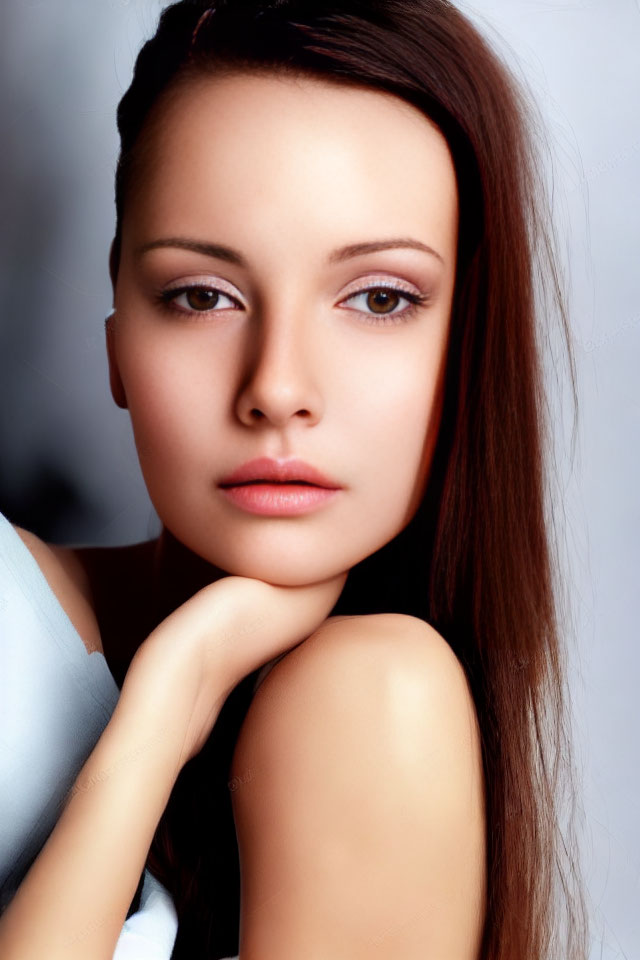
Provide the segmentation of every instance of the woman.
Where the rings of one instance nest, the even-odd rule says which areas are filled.
[[[554,578],[545,510],[545,430],[534,262],[546,246],[522,103],[513,82],[471,25],[448,2],[226,2],[210,6],[182,1],[166,9],[153,39],[144,47],[118,113],[122,149],[116,179],[116,232],[111,253],[114,311],[105,324],[113,400],[130,413],[145,483],[164,527],[159,538],[127,549],[55,548],[18,529],[90,650],[102,651],[121,693],[102,736],[79,772],[54,829],[0,920],[2,956],[113,956],[124,921],[142,902],[145,865],[172,896],[179,923],[171,957],[227,956],[240,949],[242,959],[287,955],[524,958],[585,956],[579,891],[572,895],[558,824],[558,760],[567,749]],[[560,877],[568,922],[562,941],[553,891]],[[551,259],[543,276],[557,289]]]

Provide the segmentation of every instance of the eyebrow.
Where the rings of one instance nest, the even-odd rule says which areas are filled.
[[[236,250],[227,246],[180,237],[171,237],[150,241],[138,247],[135,252],[138,257],[149,251],[158,248],[173,247],[187,250],[222,260],[246,268],[248,264],[244,257]],[[392,238],[394,239],[358,243],[345,246],[332,251],[326,261],[330,264],[335,264],[349,259],[367,254],[389,249],[408,248],[419,250],[431,255],[444,264],[444,259],[438,252],[431,247],[413,238]]]

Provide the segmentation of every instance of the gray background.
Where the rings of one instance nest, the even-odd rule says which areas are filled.
[[[592,960],[640,959],[640,827],[638,821],[638,607],[640,532],[638,497],[640,278],[637,261],[640,244],[640,5],[639,0],[482,0],[458,5],[475,18],[525,79],[544,117],[551,150],[549,165],[562,264],[567,272],[579,383],[578,443],[573,458],[569,450],[569,429],[558,416],[558,464],[575,638],[570,645],[571,685],[579,763],[584,781],[583,856],[591,902]],[[14,521],[57,543],[130,543],[155,535],[158,526],[140,474],[127,413],[113,404],[108,385],[102,321],[112,306],[106,259],[114,225],[112,184],[117,150],[115,108],[127,85],[139,43],[153,31],[162,0],[3,0],[0,16],[0,121],[2,125],[0,192],[0,509]]]

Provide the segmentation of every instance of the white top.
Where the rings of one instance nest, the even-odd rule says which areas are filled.
[[[120,693],[102,652],[89,653],[33,556],[5,516],[0,511],[0,913],[5,909],[56,823],[68,792],[110,718]],[[139,910],[125,920],[112,960],[170,960],[178,925],[175,905],[167,889],[145,868]],[[254,691],[279,658],[264,665],[256,678]]]

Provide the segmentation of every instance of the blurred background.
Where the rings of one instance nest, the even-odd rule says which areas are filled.
[[[640,588],[639,424],[640,300],[640,0],[462,0],[457,4],[474,19],[524,81],[544,119],[560,257],[570,293],[570,314],[579,380],[578,446],[572,449],[562,378],[557,418],[558,520],[563,522],[576,638],[570,645],[570,676],[578,753],[584,784],[583,854],[592,910],[592,960],[640,959],[640,850],[638,736],[640,663],[637,596]],[[116,104],[130,81],[135,54],[154,28],[164,2],[154,0],[3,0],[0,10],[0,304],[0,511],[48,541],[66,544],[125,544],[154,537],[160,529],[139,469],[127,412],[116,407],[109,393],[103,321],[113,305],[106,261],[114,227],[113,180],[117,155]]]

